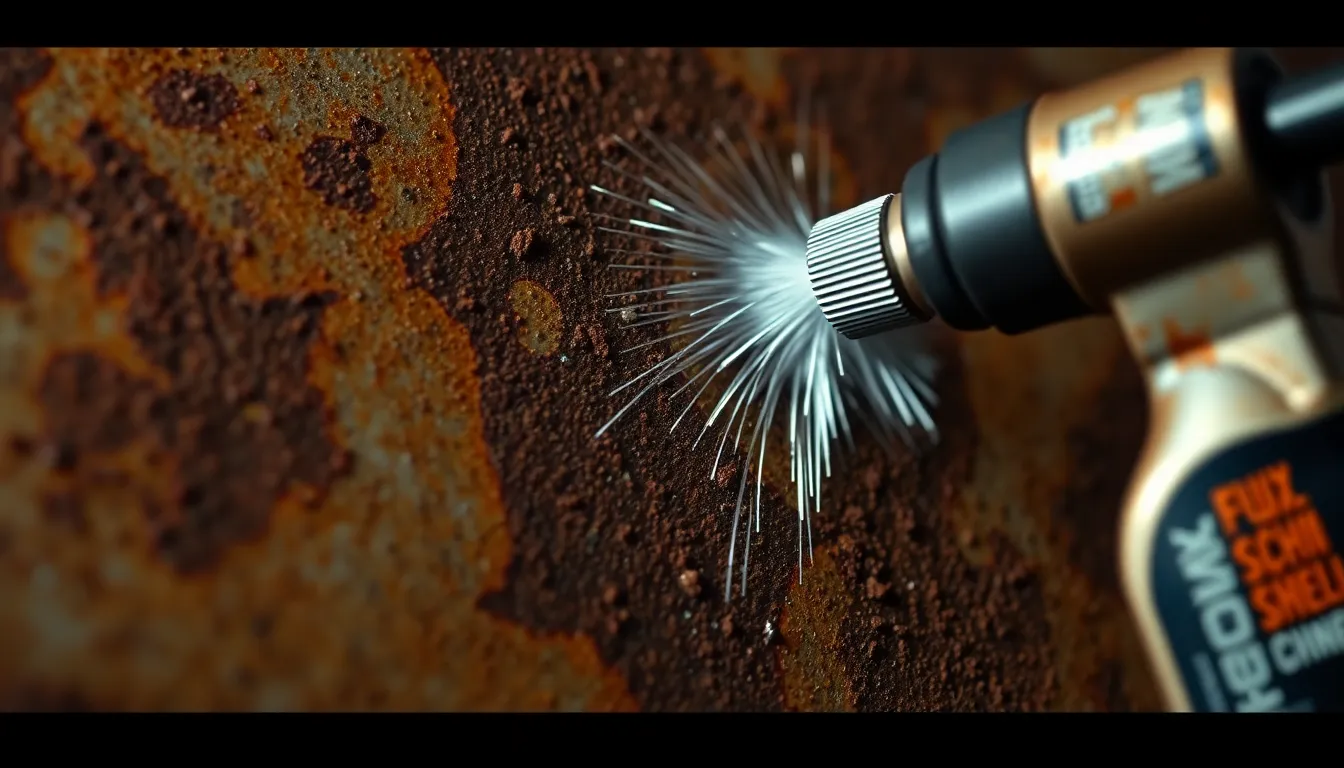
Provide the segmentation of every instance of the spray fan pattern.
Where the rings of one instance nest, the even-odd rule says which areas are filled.
[[[749,471],[740,472],[724,597],[731,597],[734,565],[740,553],[742,593],[746,590],[751,536],[738,537],[744,526],[759,531],[766,434],[776,422],[787,429],[791,480],[798,510],[798,554],[801,577],[804,550],[811,554],[811,519],[823,505],[823,480],[831,476],[839,441],[852,447],[859,422],[887,449],[916,448],[938,437],[930,410],[938,401],[931,385],[937,368],[918,328],[855,341],[834,332],[813,296],[806,264],[806,243],[812,224],[830,213],[829,134],[823,125],[812,128],[805,109],[800,116],[797,146],[784,163],[749,135],[736,143],[717,125],[699,157],[644,131],[645,152],[618,136],[613,137],[639,165],[634,169],[610,166],[638,183],[645,193],[638,200],[595,185],[592,190],[627,208],[601,229],[638,242],[636,249],[614,251],[629,260],[613,267],[648,271],[654,275],[654,285],[609,298],[638,297],[635,304],[617,308],[632,326],[666,324],[667,334],[633,348],[670,342],[673,352],[610,393],[629,401],[597,434],[601,434],[658,387],[668,385],[686,403],[672,429],[679,429],[700,398],[716,380],[723,384],[695,443],[696,448],[716,451],[711,479],[722,462],[741,460]],[[752,497],[746,493],[750,474],[756,479]]]

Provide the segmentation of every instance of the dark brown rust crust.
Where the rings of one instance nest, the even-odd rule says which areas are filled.
[[[80,195],[94,197],[107,225],[93,230],[93,253],[104,290],[123,292],[129,297],[128,326],[149,361],[169,376],[169,390],[158,392],[135,427],[151,430],[176,459],[179,511],[158,535],[161,552],[180,569],[188,570],[209,565],[227,545],[261,533],[273,504],[297,483],[308,486],[312,503],[350,466],[350,455],[327,440],[328,416],[322,393],[307,384],[308,350],[318,331],[321,312],[335,297],[325,293],[257,300],[243,294],[233,285],[229,270],[230,248],[198,237],[164,191],[164,182],[149,175],[135,154],[98,134],[95,127],[82,144],[98,170],[95,183]],[[109,390],[75,402],[92,403],[119,395],[130,398],[125,407],[134,414],[135,390]]]
[[[376,203],[369,174],[371,163],[364,151],[365,143],[325,136],[315,139],[307,148],[301,157],[305,186],[321,194],[327,204],[352,210],[359,213],[367,213],[373,209]],[[382,134],[361,125],[357,119],[351,127],[357,138],[371,139],[370,143],[380,138]]]
[[[85,454],[110,452],[139,440],[151,446],[154,459],[172,477],[176,495],[165,504],[145,498],[160,555],[185,573],[209,566],[229,545],[261,534],[275,501],[301,483],[313,501],[349,467],[349,456],[326,440],[327,415],[322,395],[306,383],[307,353],[329,296],[320,294],[258,300],[237,292],[229,273],[230,250],[198,236],[168,196],[165,182],[146,171],[137,155],[110,138],[95,124],[88,127],[80,143],[96,171],[91,183],[76,189],[50,175],[25,153],[20,162],[23,196],[0,189],[0,210],[29,209],[66,215],[88,230],[100,293],[126,297],[128,329],[148,363],[167,376],[165,384],[130,375],[114,362],[89,352],[61,352],[48,360],[39,389],[45,430],[31,440],[56,460],[57,470],[76,473]],[[65,500],[61,515],[77,518]]]
[[[720,576],[727,547],[718,513],[737,493],[705,481],[710,467],[704,451],[692,457],[662,450],[668,407],[655,408],[646,422],[634,413],[609,440],[592,437],[620,403],[606,395],[640,360],[614,362],[600,353],[617,339],[609,338],[602,294],[619,289],[620,277],[595,258],[591,232],[564,225],[559,217],[587,213],[584,185],[601,180],[597,137],[612,113],[629,115],[631,91],[593,87],[598,67],[620,74],[613,60],[623,55],[646,83],[663,82],[662,92],[641,94],[642,103],[671,101],[667,73],[677,63],[632,52],[450,51],[439,57],[448,81],[454,83],[459,154],[452,213],[403,256],[409,276],[436,296],[451,315],[468,327],[480,360],[485,433],[500,477],[516,552],[505,591],[483,599],[484,607],[538,630],[578,630],[594,637],[603,656],[620,670],[645,709],[779,709],[783,703],[772,659],[759,642],[761,630],[790,579],[787,557],[757,569],[753,597],[734,606],[735,635],[723,636]],[[565,312],[566,339],[554,356],[533,356],[518,340],[507,292],[522,277],[550,291]],[[700,569],[708,598],[687,597],[677,579],[687,568]],[[514,256],[511,238],[530,229],[533,240],[523,257]],[[703,68],[691,68],[682,89],[702,83]],[[508,128],[519,139],[500,149],[499,134]],[[776,540],[792,530],[770,530]]]
[[[150,87],[148,94],[159,119],[164,125],[174,128],[187,128],[205,131],[213,131],[240,107],[238,91],[230,81],[221,75],[206,75],[186,69],[175,69],[165,74]]]
[[[965,560],[947,513],[972,475],[970,458],[978,435],[973,420],[956,416],[971,411],[963,398],[963,372],[951,343],[938,350],[946,366],[941,377],[943,438],[939,450],[924,459],[885,456],[871,440],[860,440],[855,453],[837,471],[828,512],[818,520],[817,539],[835,543],[836,561],[854,602],[832,652],[841,658],[859,710],[951,710],[955,711],[1040,710],[1047,708],[1055,691],[1050,633],[1044,617],[1039,585],[1033,573],[1007,541],[996,536],[987,543],[991,558],[987,567],[974,567]]]
[[[491,610],[540,630],[581,631],[596,638],[602,655],[624,674],[644,709],[776,709],[798,705],[802,697],[789,691],[764,630],[768,621],[777,631],[796,572],[795,514],[773,492],[767,497],[761,535],[753,538],[749,595],[725,606],[721,595],[736,482],[708,479],[714,452],[689,447],[701,420],[666,438],[678,410],[663,394],[632,412],[602,441],[591,436],[626,401],[609,390],[667,354],[661,346],[608,360],[603,352],[654,338],[659,331],[617,332],[602,295],[651,283],[655,275],[605,270],[609,257],[592,238],[587,183],[633,193],[630,183],[600,166],[603,159],[618,160],[601,134],[610,125],[659,127],[678,138],[703,136],[712,119],[769,126],[775,116],[733,87],[725,87],[696,52],[640,51],[450,51],[439,58],[456,91],[459,168],[452,213],[402,256],[409,276],[469,328],[481,362],[486,433],[504,490],[516,552],[507,589],[482,601]],[[996,544],[994,568],[974,569],[958,553],[955,535],[941,515],[967,470],[965,459],[890,459],[866,441],[850,465],[836,474],[817,533],[858,602],[831,649],[849,679],[826,682],[851,689],[856,706],[866,709],[1036,709],[1045,706],[1053,689],[1048,632],[1035,582],[1008,547]],[[506,292],[521,277],[550,290],[564,310],[568,342],[551,358],[534,357],[516,340]],[[948,426],[950,443],[940,456],[966,457],[974,440],[974,426],[965,418]],[[511,233],[529,230],[547,247],[543,258],[521,259],[510,252]],[[941,389],[960,391],[955,364]],[[563,224],[570,215],[590,223],[580,230]],[[694,571],[697,590],[685,589],[685,572]],[[966,414],[954,401],[945,411]]]

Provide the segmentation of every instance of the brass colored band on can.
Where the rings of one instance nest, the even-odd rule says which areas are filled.
[[[1043,96],[1034,107],[1028,123],[1028,162],[1042,228],[1064,272],[1082,298],[1098,311],[1107,311],[1113,293],[1263,236],[1274,228],[1273,205],[1257,184],[1238,108],[1237,77],[1258,54],[1243,49],[1205,48],[1183,50],[1070,91]],[[1186,124],[1160,120],[1183,90],[1198,95],[1199,119]],[[1095,210],[1080,215],[1074,189],[1089,186]],[[1215,171],[1203,175],[1192,169],[1201,147]],[[1063,153],[1071,136],[1089,145],[1069,156]]]

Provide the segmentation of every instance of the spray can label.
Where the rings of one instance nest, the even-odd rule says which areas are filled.
[[[1344,562],[1337,547],[1344,535],[1344,411],[1303,425],[1252,439],[1224,451],[1202,464],[1179,489],[1159,524],[1154,544],[1153,587],[1158,610],[1194,711],[1344,711]]]
[[[1216,176],[1220,171],[1205,117],[1206,97],[1202,80],[1192,79],[1172,87],[1144,93],[1096,109],[1068,120],[1059,127],[1059,148],[1071,209],[1077,223],[1091,222],[1139,204],[1141,199],[1164,197]]]

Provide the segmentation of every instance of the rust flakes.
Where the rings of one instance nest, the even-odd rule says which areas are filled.
[[[305,186],[321,194],[326,204],[349,209],[359,213],[367,213],[374,209],[376,198],[371,191],[371,182],[368,174],[371,166],[369,159],[353,142],[332,137],[318,137],[304,151],[302,157]]]
[[[366,116],[357,114],[351,120],[351,140],[356,146],[367,147],[375,145],[385,136],[387,131],[386,126]]]
[[[339,50],[315,57],[300,51],[177,51],[56,50],[54,73],[20,101],[24,135],[45,167],[75,183],[120,186],[125,201],[84,192],[95,219],[98,297],[134,296],[122,322],[166,382],[144,377],[102,397],[147,397],[157,426],[110,453],[80,457],[77,477],[91,531],[77,541],[19,515],[24,552],[1,561],[16,591],[0,601],[17,607],[40,600],[46,619],[0,608],[6,659],[0,677],[45,690],[75,691],[104,708],[324,709],[328,708],[629,709],[623,680],[603,668],[589,639],[564,635],[536,636],[476,609],[479,594],[502,586],[511,546],[480,426],[473,351],[460,327],[420,290],[406,291],[395,256],[446,209],[457,154],[446,82],[424,52]],[[258,86],[215,131],[167,131],[148,93],[160,73],[176,68]],[[304,183],[303,150],[332,132],[368,157],[368,214],[330,205]],[[218,537],[235,542],[217,568],[186,581],[141,554],[156,543],[190,556]],[[58,372],[78,386],[113,375],[101,358],[66,358]],[[155,647],[155,672],[136,663],[133,649]],[[19,492],[14,510],[32,509],[37,490]],[[139,472],[161,483],[117,482]],[[106,137],[86,133],[91,120],[104,127]]]
[[[164,125],[174,128],[185,128],[209,131],[217,130],[222,122],[236,111],[240,104],[238,91],[230,81],[221,75],[205,75],[185,69],[174,69],[153,83],[148,90],[148,95],[155,108],[157,116]]]
[[[543,257],[547,250],[543,241],[538,237],[535,228],[525,228],[517,231],[512,235],[509,244],[509,252],[514,256],[521,259]]]
[[[785,698],[789,709],[805,711],[853,711],[855,702],[843,660],[840,637],[853,602],[847,581],[841,577],[832,552],[828,549],[819,549],[812,564],[803,572],[801,583],[796,578],[789,590],[779,627],[784,643],[775,653],[783,672]]]
[[[352,210],[358,213],[367,213],[375,208],[376,198],[371,189],[370,162],[365,150],[378,144],[388,131],[382,123],[357,113],[349,119],[350,140],[327,136],[318,137],[305,149],[302,158],[305,187],[321,194],[327,204]],[[406,187],[402,189],[403,198],[410,189]],[[341,111],[337,105],[333,105],[332,111]]]
[[[512,285],[509,297],[518,324],[518,336],[520,343],[535,354],[550,355],[558,349],[562,331],[561,327],[562,315],[558,304],[550,292],[538,284],[529,280],[519,280]]]
[[[55,463],[58,470],[71,470],[82,455],[114,451],[130,442],[150,417],[150,411],[154,404],[154,390],[143,381],[132,376],[110,361],[89,353],[64,353],[54,357],[44,369],[38,390],[38,399],[45,421],[42,433],[60,459]]]
[[[1174,318],[1163,318],[1162,323],[1163,337],[1167,346],[1169,353],[1179,367],[1184,368],[1210,366],[1215,365],[1217,361],[1215,350],[1211,339],[1206,331],[1184,329]]]

